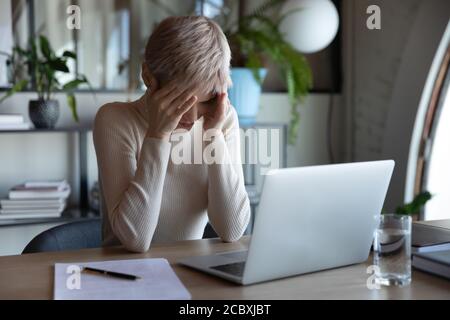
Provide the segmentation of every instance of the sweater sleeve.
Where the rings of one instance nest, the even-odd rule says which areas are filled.
[[[114,125],[124,120],[118,114],[117,110],[106,107],[102,107],[96,116],[93,136],[100,176],[102,180],[102,190],[109,220],[114,234],[127,249],[134,252],[144,252],[149,249],[158,221],[162,197],[163,188],[170,152],[170,143],[151,138],[144,138],[139,158],[137,159],[131,130],[126,130]]]
[[[240,141],[238,120],[236,113],[232,107],[230,111],[224,130],[225,134],[221,133],[212,136],[210,147],[214,150],[216,161],[208,165],[208,215],[211,225],[222,240],[226,242],[230,242],[238,240],[246,230],[250,217],[250,202],[245,188],[240,151]]]

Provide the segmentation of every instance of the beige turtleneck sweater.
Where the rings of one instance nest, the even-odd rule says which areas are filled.
[[[121,244],[131,251],[144,252],[150,248],[151,243],[184,240],[201,239],[208,220],[222,240],[228,242],[237,240],[241,237],[247,226],[250,216],[249,200],[245,189],[240,154],[240,142],[237,116],[234,108],[229,108],[222,134],[212,138],[217,155],[221,156],[220,164],[204,161],[202,153],[212,142],[202,142],[194,139],[194,133],[202,132],[202,119],[198,120],[190,131],[182,133],[175,131],[172,135],[170,142],[146,137],[147,128],[146,109],[143,98],[131,103],[112,103],[102,106],[96,116],[94,128],[94,140],[99,170],[99,179],[102,196],[101,207],[103,222],[103,242],[105,246]],[[181,151],[190,149],[189,153]],[[185,160],[180,163],[180,157]]]

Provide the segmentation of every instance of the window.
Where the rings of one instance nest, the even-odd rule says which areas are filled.
[[[407,193],[409,188],[414,189],[414,195],[422,191],[429,191],[434,196],[426,205],[422,214],[423,220],[429,220],[450,219],[450,213],[450,128],[448,124],[450,123],[450,46],[444,47],[443,54],[435,73],[436,75],[431,90],[429,90],[429,101],[423,113],[423,117],[419,117],[419,121],[421,126],[419,139],[415,140],[414,135],[412,145],[417,143],[418,147],[418,151],[416,160],[414,154],[410,154],[410,161],[415,167],[413,186],[407,184]],[[448,43],[445,36],[442,43]],[[445,33],[450,36],[450,32]]]
[[[440,96],[430,137],[431,141],[431,145],[429,154],[425,163],[423,185],[423,189],[429,191],[433,194],[433,198],[427,203],[424,213],[424,218],[427,220],[450,219],[450,124],[450,73],[448,67],[445,81],[442,88]]]
[[[0,0],[0,17],[7,16],[5,13],[13,11],[8,25],[12,24],[13,40],[2,42],[7,50],[13,43],[26,47],[30,34],[45,34],[56,51],[72,50],[77,53],[78,61],[68,67],[73,74],[61,74],[59,80],[63,82],[77,73],[86,75],[94,90],[134,91],[138,89],[145,90],[140,76],[141,66],[146,41],[157,23],[168,16],[202,14],[214,19],[223,27],[237,26],[240,16],[257,12],[263,7],[270,8],[266,13],[270,16],[274,11],[270,4],[276,2],[256,0],[81,0]],[[313,92],[340,92],[340,38],[339,34],[328,48],[317,53],[305,55],[314,73]],[[273,64],[268,63],[269,73],[265,80],[263,88],[265,92],[286,92],[286,86]],[[79,5],[81,10],[81,30],[66,29],[67,9],[68,5]],[[3,76],[0,80],[0,91],[11,86],[12,77]],[[2,48],[0,43],[0,71],[6,68],[6,57],[1,55]],[[331,0],[340,12],[342,0]],[[0,73],[6,75],[9,71]]]
[[[68,50],[76,51],[79,60],[68,67],[73,74],[60,74],[60,81],[65,82],[68,78],[72,79],[75,73],[85,74],[95,90],[136,90],[140,85],[140,68],[145,45],[148,38],[156,24],[167,16],[174,15],[186,15],[195,13],[195,5],[200,2],[193,0],[186,1],[172,0],[104,0],[99,1],[87,0],[0,0],[2,12],[13,12],[7,15],[12,17],[8,23],[12,28],[14,43],[26,47],[30,34],[42,34],[47,36],[54,50],[58,53]],[[66,26],[68,5],[78,5],[81,9],[81,30],[69,30]],[[12,80],[0,78],[0,87],[8,87]],[[4,58],[0,56],[0,64],[5,65]],[[12,44],[8,43],[7,47],[11,48]]]

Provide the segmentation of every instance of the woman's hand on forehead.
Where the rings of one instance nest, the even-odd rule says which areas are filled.
[[[167,140],[178,125],[183,115],[191,109],[196,103],[198,99],[194,94],[193,89],[189,87],[180,87],[175,80],[160,88],[150,92],[147,97],[147,104],[149,128],[146,136],[160,139]]]
[[[204,115],[204,130],[214,129],[218,130],[222,130],[229,108],[231,108],[231,105],[229,101],[227,91],[222,93],[218,93],[217,96],[214,107],[209,110],[207,114]]]

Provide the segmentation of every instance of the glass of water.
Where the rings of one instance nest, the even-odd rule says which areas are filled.
[[[411,281],[411,217],[409,216],[394,214],[383,214],[380,218],[380,222],[374,237],[374,251],[375,281],[380,284],[388,286],[392,285],[403,286],[408,285]]]

